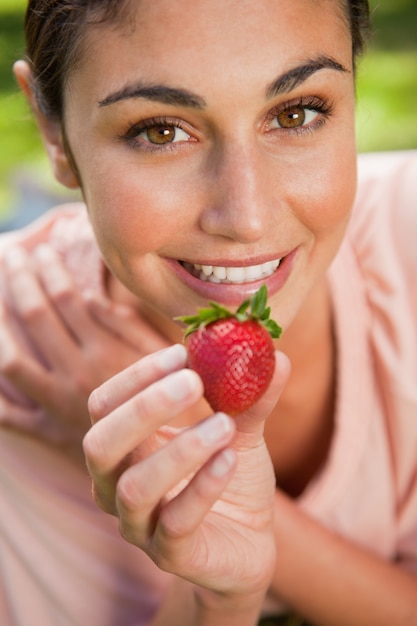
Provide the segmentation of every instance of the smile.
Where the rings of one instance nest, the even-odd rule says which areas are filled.
[[[282,258],[251,266],[233,267],[205,265],[182,262],[183,267],[191,274],[203,281],[219,284],[238,284],[247,283],[267,278],[273,274],[279,266]]]

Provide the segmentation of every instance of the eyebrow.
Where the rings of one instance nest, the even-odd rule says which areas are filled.
[[[98,103],[99,107],[103,107],[114,104],[123,100],[134,98],[141,98],[153,101],[163,102],[164,104],[182,106],[198,109],[203,109],[206,105],[206,101],[201,97],[185,89],[169,87],[164,85],[155,85],[140,83],[129,85],[109,95]]]
[[[149,84],[140,82],[128,85],[110,94],[98,103],[99,108],[114,104],[124,100],[140,98],[175,106],[183,106],[201,110],[205,108],[206,102],[204,98],[186,89],[170,87],[162,84]],[[281,75],[268,86],[266,93],[268,99],[281,94],[289,92],[301,84],[316,72],[325,69],[330,69],[342,72],[350,72],[346,68],[329,56],[321,56],[293,68]]]
[[[288,93],[307,80],[311,76],[320,70],[327,69],[335,70],[339,72],[349,72],[349,70],[339,63],[330,57],[326,56],[319,56],[318,58],[310,60],[298,66],[291,69],[280,76],[268,86],[266,93],[268,99],[284,93]]]

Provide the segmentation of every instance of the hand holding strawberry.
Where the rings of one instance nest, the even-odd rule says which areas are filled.
[[[248,409],[263,395],[271,382],[275,366],[275,352],[272,339],[280,336],[281,328],[269,318],[270,308],[266,306],[267,300],[267,289],[264,284],[251,300],[247,300],[233,313],[213,301],[208,308],[200,309],[197,315],[177,318],[189,325],[185,334],[188,357],[188,366],[199,374],[203,381],[206,398],[214,411],[222,411],[232,415],[236,415]]]
[[[160,568],[193,584],[188,589],[192,598],[198,598],[199,605],[235,613],[237,606],[244,607],[245,623],[254,623],[275,569],[274,515],[276,494],[274,469],[264,437],[264,422],[277,402],[289,375],[289,362],[283,354],[271,351],[272,340],[257,318],[267,322],[266,293],[264,288],[251,303],[244,303],[234,315],[217,305],[211,305],[223,318],[218,322],[206,323],[206,331],[226,322],[236,322],[244,329],[255,327],[255,334],[246,330],[243,346],[234,339],[237,354],[247,354],[249,363],[255,355],[263,354],[262,377],[265,382],[273,378],[267,392],[258,387],[257,393],[263,397],[254,407],[232,419],[221,411],[200,421],[199,417],[184,427],[174,427],[171,422],[188,410],[191,416],[204,394],[201,376],[187,366],[188,354],[184,346],[178,344],[146,356],[108,381],[91,395],[89,407],[93,425],[84,440],[84,451],[93,481],[96,501],[102,509],[117,516],[123,537],[146,552]],[[240,393],[234,401],[235,410],[240,411],[242,398]],[[244,369],[255,378],[247,362]],[[251,402],[256,399],[251,391]],[[257,330],[262,329],[259,340]]]
[[[279,352],[272,383],[256,406],[233,419],[220,412],[182,428],[174,428],[171,421],[186,410],[192,411],[204,395],[201,377],[186,366],[187,354],[185,347],[177,344],[147,356],[109,380],[92,394],[89,405],[93,425],[84,440],[84,449],[97,503],[104,510],[117,516],[122,535],[149,555],[159,567],[192,583],[191,594],[212,606],[245,606],[244,612],[254,609],[256,616],[270,583],[275,564],[274,514],[275,508],[275,477],[270,455],[263,437],[264,421],[276,404],[289,375],[289,361]],[[256,623],[249,615],[247,623]]]

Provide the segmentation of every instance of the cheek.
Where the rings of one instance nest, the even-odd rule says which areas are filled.
[[[318,164],[307,178],[302,203],[302,221],[315,236],[316,241],[326,240],[333,236],[338,240],[343,233],[351,212],[356,192],[356,153],[353,145],[351,149],[329,151],[319,159]]]
[[[106,259],[117,256],[125,262],[130,258],[143,256],[164,247],[178,229],[179,217],[178,207],[180,203],[179,191],[171,185],[161,182],[161,177],[152,175],[148,172],[141,172],[135,167],[130,172],[128,166],[112,172],[96,172],[90,179],[92,184],[86,188],[85,196],[92,224],[101,249]]]

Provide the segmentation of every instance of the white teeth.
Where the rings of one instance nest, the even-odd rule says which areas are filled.
[[[255,265],[257,266],[253,266],[247,267],[245,272],[248,280],[254,280],[258,277],[260,269],[260,265]]]
[[[243,282],[245,279],[245,269],[241,267],[230,267],[226,269],[227,280],[230,282],[239,283]]]
[[[227,271],[225,267],[213,267],[213,275],[217,278],[221,280],[223,280],[227,278]]]
[[[196,274],[201,280],[215,283],[238,284],[258,280],[270,276],[279,266],[281,259],[276,260],[257,265],[244,267],[226,267],[184,263],[185,267],[191,272]]]
[[[202,271],[204,275],[208,277],[209,276],[211,275],[213,271],[213,267],[211,266],[204,266],[204,264],[201,268]]]

